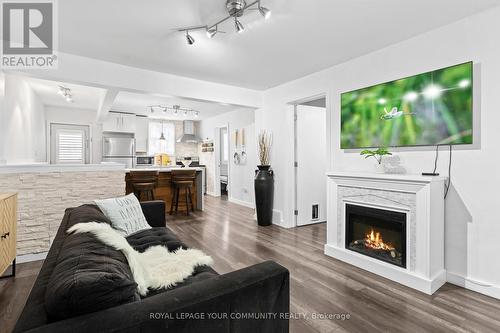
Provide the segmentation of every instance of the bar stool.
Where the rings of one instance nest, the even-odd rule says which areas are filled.
[[[196,170],[172,170],[171,175],[173,190],[172,200],[170,210],[170,214],[173,214],[174,204],[175,206],[175,213],[178,213],[179,197],[182,189],[184,191],[185,197],[186,215],[189,216],[189,205],[191,205],[191,209],[194,213],[194,207],[191,188],[192,189],[195,183],[196,175]]]
[[[157,186],[158,182],[158,171],[130,171],[130,181],[135,195],[139,201],[150,201],[155,200],[154,190]]]

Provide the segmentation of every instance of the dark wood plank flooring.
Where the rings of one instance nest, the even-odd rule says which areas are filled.
[[[500,301],[447,283],[431,297],[324,255],[323,248],[326,238],[326,227],[325,223],[291,229],[284,229],[276,226],[258,227],[253,219],[253,210],[215,198],[206,197],[206,210],[187,217],[183,215],[168,218],[168,226],[178,234],[181,239],[191,246],[203,250],[214,258],[216,270],[222,274],[269,259],[276,261],[289,269],[291,273],[291,310],[300,319],[290,320],[290,331],[299,333],[310,332],[500,332]],[[42,262],[19,264],[18,275],[15,279],[0,280],[0,331],[10,332],[23,306]],[[349,319],[327,318],[313,319],[314,315],[336,315],[348,315]]]

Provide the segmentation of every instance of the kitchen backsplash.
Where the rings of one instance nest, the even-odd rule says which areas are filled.
[[[175,155],[179,157],[190,156],[198,156],[198,144],[192,143],[194,144],[186,143],[176,143],[175,148]],[[183,122],[181,121],[175,121],[175,133],[176,139],[180,137],[183,133]],[[199,125],[198,122],[195,122],[195,133],[198,133],[199,129]]]

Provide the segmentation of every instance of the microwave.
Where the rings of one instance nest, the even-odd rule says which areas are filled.
[[[152,156],[137,156],[136,159],[136,165],[139,166],[153,166],[154,164],[154,157]]]

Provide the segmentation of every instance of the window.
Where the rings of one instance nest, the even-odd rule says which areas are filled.
[[[51,124],[50,131],[51,129],[51,164],[82,164],[89,163],[88,138],[89,127],[87,126],[59,124]]]
[[[168,154],[172,156],[175,154],[175,124],[172,122],[150,121],[149,124],[149,139],[148,154],[153,155],[160,153],[164,153]],[[160,140],[162,132],[166,140]]]

